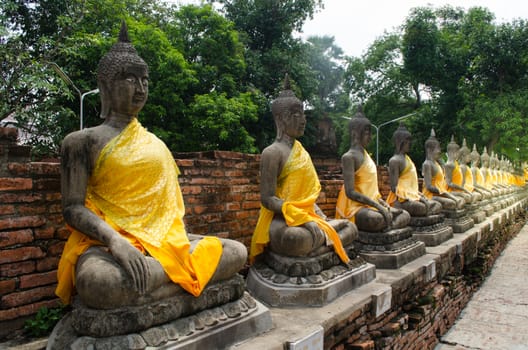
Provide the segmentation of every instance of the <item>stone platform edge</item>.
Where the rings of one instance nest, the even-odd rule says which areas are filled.
[[[321,307],[297,308],[284,308],[270,307],[273,325],[271,330],[261,335],[233,345],[230,349],[235,350],[268,349],[272,350],[299,349],[292,345],[317,333],[322,327],[324,338],[331,337],[334,330],[360,315],[370,312],[378,322],[385,314],[389,314],[391,307],[395,305],[398,291],[407,290],[418,280],[422,283],[439,279],[446,274],[456,260],[469,261],[477,256],[478,251],[486,236],[512,219],[522,210],[528,199],[524,198],[514,204],[495,213],[465,232],[456,234],[450,239],[437,246],[431,247],[426,247],[426,254],[412,261],[398,269],[376,269],[376,278],[372,281],[339,297],[330,303]],[[370,327],[366,322],[364,327]]]

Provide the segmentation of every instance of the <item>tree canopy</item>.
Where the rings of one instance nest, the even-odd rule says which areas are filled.
[[[381,33],[362,57],[347,57],[330,36],[315,36],[302,41],[298,34],[306,20],[314,16],[323,5],[323,0],[211,0],[200,6],[177,6],[153,0],[0,0],[0,56],[2,63],[0,78],[5,89],[0,90],[0,120],[14,116],[15,124],[29,132],[28,142],[36,146],[37,153],[56,154],[62,137],[79,127],[80,94],[96,88],[95,72],[100,59],[115,41],[121,20],[126,20],[133,45],[148,64],[150,72],[149,99],[139,118],[142,124],[162,138],[173,152],[210,150],[214,149],[256,153],[269,144],[275,135],[269,104],[279,91],[284,74],[289,73],[295,93],[305,102],[308,120],[307,132],[301,141],[309,148],[317,143],[317,121],[327,117],[333,121],[339,146],[338,156],[349,147],[345,117],[351,117],[360,104],[378,130],[380,164],[385,163],[393,152],[391,137],[399,117],[415,113],[404,121],[415,139],[411,154],[418,164],[424,156],[423,143],[434,127],[443,146],[453,134],[460,143],[464,137],[469,145],[476,143],[479,149],[486,147],[515,161],[526,161],[528,135],[524,132],[527,114],[528,28],[526,21],[520,19],[509,23],[496,23],[493,14],[485,8],[419,7],[412,9],[398,30]],[[91,126],[100,123],[98,97],[86,96],[84,100],[84,125]],[[375,151],[374,142],[369,149]]]

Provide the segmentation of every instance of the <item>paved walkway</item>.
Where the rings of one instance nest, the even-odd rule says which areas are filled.
[[[525,225],[517,236],[511,240],[496,262],[481,288],[475,293],[455,324],[442,338],[440,344],[436,346],[434,350],[466,350],[471,349],[494,350],[528,350],[528,225]]]

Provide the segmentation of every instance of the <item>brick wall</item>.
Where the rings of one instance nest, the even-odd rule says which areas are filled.
[[[56,269],[68,232],[64,227],[60,202],[60,172],[58,163],[30,162],[30,148],[16,145],[17,130],[13,128],[0,128],[0,333],[1,339],[22,328],[25,320],[31,317],[43,306],[56,307],[59,301],[54,294],[56,283]],[[179,179],[186,206],[185,224],[189,233],[214,235],[238,240],[248,246],[257,220],[260,206],[259,181],[259,155],[220,151],[209,152],[179,153],[173,154],[181,172]],[[332,178],[337,176],[333,175],[321,181],[323,189],[318,202],[322,210],[330,217],[335,216],[335,205],[341,181]],[[335,174],[340,165],[338,160],[321,160],[320,166],[323,172]]]
[[[48,163],[30,163],[30,148],[16,145],[17,130],[13,128],[0,128],[0,339],[23,327],[24,320],[34,314],[43,306],[54,307],[58,305],[58,299],[53,295],[56,284],[56,269],[67,233],[63,228],[60,201],[60,181],[58,164]]]

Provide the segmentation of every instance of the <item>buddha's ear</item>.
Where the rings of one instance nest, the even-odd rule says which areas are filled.
[[[110,112],[111,103],[111,99],[110,90],[107,82],[102,81],[98,81],[98,86],[100,93],[101,105],[101,109],[100,118],[102,119],[106,119]]]

